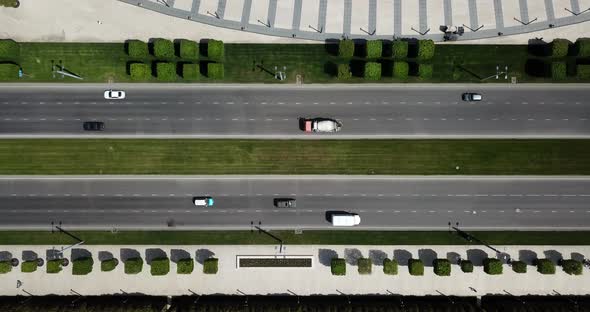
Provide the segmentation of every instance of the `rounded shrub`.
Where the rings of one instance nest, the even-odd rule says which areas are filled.
[[[393,42],[392,49],[392,57],[397,58],[406,58],[408,55],[408,41],[396,40]]]
[[[124,270],[125,274],[137,274],[141,272],[143,267],[143,259],[138,257],[136,258],[130,258],[125,261],[124,262]]]
[[[548,259],[537,259],[536,261],[537,271],[542,274],[555,274],[556,268],[555,264],[550,260]]]
[[[181,39],[179,44],[180,48],[180,57],[186,59],[193,59],[197,58],[198,47],[196,42],[191,40]]]
[[[112,271],[115,269],[118,264],[118,260],[113,258],[112,259],[108,259],[103,261],[101,261],[101,271],[106,272]]]
[[[62,269],[62,259],[56,259],[52,260],[48,260],[46,264],[47,272],[47,273],[51,274],[55,274],[60,272]]]
[[[165,39],[158,38],[153,41],[153,49],[154,55],[158,58],[170,58],[174,57],[174,46],[172,41]]]
[[[153,259],[150,264],[150,271],[151,275],[156,276],[160,276],[168,274],[170,270],[170,260],[167,258],[156,258],[158,259]]]
[[[368,258],[360,258],[357,263],[358,267],[358,273],[362,275],[372,274],[372,260]]]
[[[567,56],[569,47],[570,41],[569,41],[565,39],[561,39],[557,38],[552,41],[551,46],[551,56],[554,57],[563,57]]]
[[[338,77],[337,75],[338,80],[346,80],[351,78],[352,76],[352,75],[349,64],[338,64]]]
[[[345,259],[339,258],[335,258],[331,259],[331,273],[334,275],[338,276],[342,276],[346,275],[346,264]]]
[[[376,62],[368,62],[365,64],[364,73],[364,78],[367,80],[380,80],[381,78],[381,64]]]
[[[177,274],[190,274],[193,272],[194,268],[194,260],[190,258],[186,258],[188,259],[182,259],[178,260],[177,265]]]
[[[2,39],[4,40],[0,40],[0,58],[9,59],[14,59],[19,57],[20,48],[17,42],[11,39]]]
[[[388,275],[397,275],[398,271],[398,262],[394,259],[390,259],[386,258],[383,262],[383,272]]]
[[[150,70],[150,68],[148,64],[140,63],[131,63],[130,66],[130,74],[132,79],[140,81],[149,79],[151,75]]]
[[[517,273],[526,273],[527,271],[527,266],[525,262],[521,261],[512,261],[511,264],[512,270]]]
[[[449,260],[447,259],[435,259],[433,262],[434,272],[436,275],[441,276],[450,276],[451,272],[451,264]]]
[[[31,260],[33,261],[23,261],[21,264],[21,272],[25,273],[29,273],[34,272],[37,270],[38,264],[36,260]]]
[[[393,76],[398,79],[405,80],[408,78],[409,70],[409,65],[407,62],[401,61],[395,61],[393,64]]]
[[[367,58],[380,58],[382,55],[382,45],[383,47],[382,41],[378,40],[368,40],[366,44],[366,54]]]
[[[461,260],[460,264],[461,270],[465,273],[472,273],[474,268],[473,263],[469,260]]]
[[[423,60],[427,60],[432,58],[434,56],[435,50],[435,45],[433,41],[429,39],[425,40],[419,40],[418,43],[418,58]]]
[[[146,42],[139,40],[131,40],[127,41],[127,52],[130,57],[134,57],[139,58],[147,57],[149,54],[148,48],[148,44]]]
[[[354,47],[355,49],[354,41],[349,39],[344,39],[346,40],[341,40],[339,41],[338,54],[340,57],[351,58],[354,54]]]
[[[212,39],[208,40],[207,53],[208,59],[219,62],[223,61],[224,57],[224,45],[223,41],[216,40]]]
[[[184,79],[191,80],[195,80],[199,79],[200,75],[200,68],[199,64],[188,64],[188,63],[182,65],[182,75]]]
[[[566,63],[564,62],[552,62],[551,67],[551,75],[553,80],[564,80],[566,77]]]
[[[176,71],[174,63],[158,62],[156,65],[156,76],[158,80],[163,81],[172,81],[176,80]]]
[[[590,65],[586,65],[578,64],[576,67],[576,69],[577,77],[581,79],[590,79]]]
[[[220,63],[208,63],[207,66],[207,76],[212,79],[223,79],[224,77],[224,65]]]
[[[82,257],[84,258],[79,258],[72,261],[73,262],[72,269],[72,274],[75,275],[85,275],[89,274],[92,270],[94,262],[92,258],[90,257]]]
[[[431,64],[419,64],[418,74],[420,79],[424,80],[431,79],[433,75],[433,65]]]
[[[488,258],[484,259],[483,264],[484,272],[490,275],[499,275],[503,273],[503,268],[502,263],[499,259],[491,258]]]
[[[12,266],[10,262],[11,261],[0,261],[0,274],[2,274],[10,272],[12,270]]]
[[[567,260],[563,260],[561,265],[564,272],[570,275],[581,275],[583,272],[583,266],[581,261],[578,261],[573,259],[569,259]]]
[[[575,43],[575,47],[576,55],[580,57],[589,57],[590,55],[590,38],[578,38]]]
[[[408,261],[408,265],[409,273],[414,276],[420,276],[424,275],[424,266],[423,262],[419,259],[409,259]]]
[[[218,259],[216,258],[209,258],[205,260],[203,264],[203,273],[208,274],[216,274],[218,271]]]

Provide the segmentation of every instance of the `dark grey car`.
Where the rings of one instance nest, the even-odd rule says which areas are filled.
[[[296,206],[296,200],[292,198],[275,198],[274,201],[274,205],[279,208],[295,208]]]
[[[83,122],[83,129],[87,131],[103,131],[105,127],[104,126],[104,122],[94,121]]]

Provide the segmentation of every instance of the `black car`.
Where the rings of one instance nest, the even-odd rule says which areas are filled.
[[[105,127],[104,126],[104,122],[96,121],[89,121],[83,123],[83,129],[87,131],[103,131]]]
[[[294,208],[296,207],[296,203],[295,199],[291,198],[275,198],[274,201],[274,205],[279,208]]]

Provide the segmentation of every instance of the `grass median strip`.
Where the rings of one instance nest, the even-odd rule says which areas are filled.
[[[76,236],[81,238],[88,245],[140,245],[144,244],[163,245],[218,245],[241,244],[247,245],[262,244],[278,244],[269,236],[249,231],[122,231],[114,233],[107,231],[72,231]],[[457,235],[446,231],[316,231],[305,231],[301,234],[296,234],[292,231],[272,231],[273,234],[283,240],[285,244],[295,245],[299,244],[346,245],[465,245],[470,244]],[[590,245],[590,231],[537,231],[533,232],[515,231],[468,231],[475,237],[492,245]],[[45,231],[0,231],[0,245],[69,245],[74,243],[73,239],[64,234]]]
[[[316,174],[453,175],[590,175],[590,140],[328,140],[149,140],[74,139],[70,140],[36,139],[0,139],[0,174],[6,175],[29,174],[256,174]]]

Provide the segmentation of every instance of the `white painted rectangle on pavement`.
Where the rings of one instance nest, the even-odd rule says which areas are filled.
[[[580,12],[586,10],[590,8],[590,0],[578,0]],[[568,0],[567,2],[564,1],[563,5],[559,7],[556,5],[554,5],[556,11],[559,8],[564,11],[566,10],[563,8],[569,8],[571,11],[571,4]],[[557,2],[557,0],[552,0],[555,2]]]
[[[427,28],[431,28],[430,32],[438,32],[440,26],[445,25],[444,14],[444,2],[439,0],[440,1],[427,1],[427,8],[426,12],[427,18]]]
[[[212,13],[210,14],[215,14],[218,8],[218,0],[201,0],[200,3],[198,12],[200,13],[198,14],[210,15],[206,12]]]
[[[567,17],[573,16],[573,14],[564,9],[566,8],[572,10],[571,4],[571,0],[553,0],[554,9],[554,13],[556,18]],[[578,1],[581,6],[583,2],[587,2],[587,3],[586,7],[590,7],[590,0],[578,0]]]
[[[394,6],[393,4],[394,0],[378,0],[377,3],[376,26],[376,35],[390,35],[394,33]]]
[[[533,21],[536,17],[537,19],[534,23],[543,22],[544,24],[547,19],[547,13],[545,3],[545,1],[533,0],[527,0],[528,11],[529,21]]]
[[[521,20],[521,18],[519,1],[513,0],[502,0],[502,4],[504,25],[506,27],[521,25],[523,25],[514,19],[515,18]]]
[[[470,25],[470,17],[468,4],[468,0],[451,0],[452,16],[452,22],[453,26]]]
[[[259,20],[263,22],[263,23],[267,23],[268,21],[268,14],[269,0],[254,0],[256,1],[252,1],[249,22],[252,24],[262,25],[259,21]]]
[[[306,0],[302,2],[301,18],[300,25],[300,30],[305,31],[314,31],[309,26],[316,28],[318,28],[319,11],[319,6],[320,0]]]
[[[237,21],[241,21],[242,17],[244,4],[244,0],[232,0],[226,2],[225,12],[224,15],[224,19],[228,20]]]
[[[294,0],[277,0],[277,9],[275,17],[275,22],[274,26],[277,28],[291,29],[293,24]]]
[[[326,24],[326,28],[325,32],[332,33],[339,33],[337,34],[343,33],[344,9],[344,0],[330,0],[327,4]]]
[[[364,0],[352,0],[351,21],[351,34],[361,34],[366,35],[366,33],[361,30],[362,29],[368,32],[372,32],[373,30],[369,28],[369,8],[368,1]]]
[[[411,28],[413,28],[419,31],[420,30],[419,11],[419,1],[402,1],[402,13],[401,11],[402,19],[402,35],[419,35]]]
[[[483,30],[496,28],[496,19],[494,5],[494,0],[477,0],[478,23],[477,28],[484,24]],[[469,25],[469,22],[464,24]],[[464,30],[468,31],[467,29]]]
[[[192,7],[193,0],[176,0],[174,3],[174,8],[177,9],[189,11],[191,11]]]

